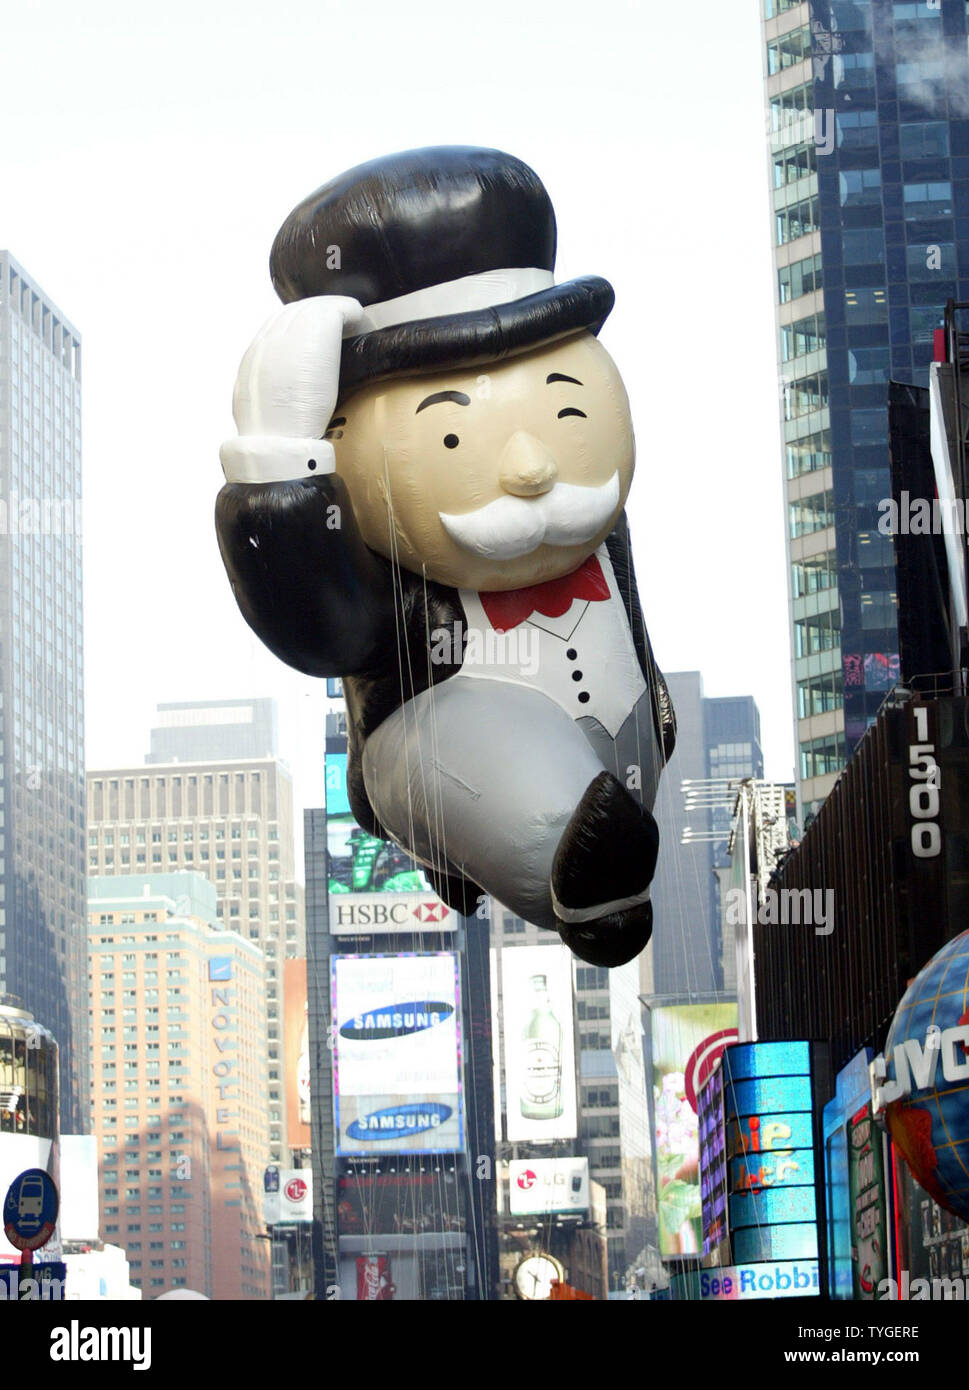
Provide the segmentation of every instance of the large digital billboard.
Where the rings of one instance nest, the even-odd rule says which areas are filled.
[[[451,953],[387,955],[350,955],[331,958],[332,1016],[334,1023],[334,1108],[337,1155],[456,1152],[463,1148],[458,958]]]
[[[726,1045],[737,1040],[737,1003],[661,1004],[650,1009],[658,1205],[659,1249],[663,1258],[698,1255],[702,1245],[697,1094]]]
[[[367,1170],[340,1175],[337,1181],[337,1216],[340,1236],[420,1235],[465,1231],[465,1220],[455,1172],[446,1171],[374,1173]]]
[[[343,935],[454,930],[459,922],[456,914],[442,902],[433,889],[424,869],[394,843],[374,837],[358,825],[350,810],[346,782],[347,753],[327,751],[325,759],[329,928],[332,935]]]
[[[502,948],[501,960],[507,1137],[510,1142],[566,1139],[575,1137],[577,1119],[573,1014],[572,955],[565,946],[558,945]]]
[[[807,1042],[789,1041],[737,1045],[726,1050],[723,1060],[730,1252],[735,1263],[766,1264],[780,1260],[817,1261],[818,1250],[811,1049]]]

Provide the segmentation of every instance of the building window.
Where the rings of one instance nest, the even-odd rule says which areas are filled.
[[[951,216],[953,212],[952,189],[950,182],[928,182],[926,183],[907,183],[903,185],[903,197],[906,220]]]
[[[789,504],[789,519],[790,535],[793,539],[833,525],[835,518],[833,496],[831,490],[805,497]]]

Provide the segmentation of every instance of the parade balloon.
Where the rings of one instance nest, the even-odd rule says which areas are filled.
[[[311,194],[285,219],[272,248],[270,270],[283,307],[265,324],[242,359],[233,399],[238,434],[221,448],[226,482],[215,504],[218,542],[236,600],[247,623],[278,657],[307,675],[341,677],[348,708],[348,801],[360,825],[414,855],[449,906],[470,914],[490,895],[523,919],[558,932],[581,959],[612,967],[633,958],[649,940],[658,834],[650,809],[676,734],[673,710],[642,619],[624,507],[633,477],[634,443],[628,399],[617,368],[597,337],[615,299],[610,284],[595,275],[555,284],[556,223],[550,200],[537,175],[517,158],[489,149],[441,146],[393,155],[354,168]]]

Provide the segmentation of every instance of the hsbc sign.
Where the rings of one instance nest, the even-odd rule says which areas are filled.
[[[455,931],[457,915],[438,898],[428,892],[333,893],[329,893],[329,925],[331,935],[337,936]]]

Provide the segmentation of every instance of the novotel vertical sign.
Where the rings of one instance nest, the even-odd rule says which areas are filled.
[[[212,1073],[219,1100],[215,1114],[215,1131],[216,1149],[222,1151],[236,1151],[240,1148],[238,1122],[240,1112],[238,1107],[239,1097],[237,1015],[236,1005],[237,987],[233,984],[234,962],[232,956],[212,956],[208,962],[208,976],[210,988],[210,1025],[214,1051]]]

